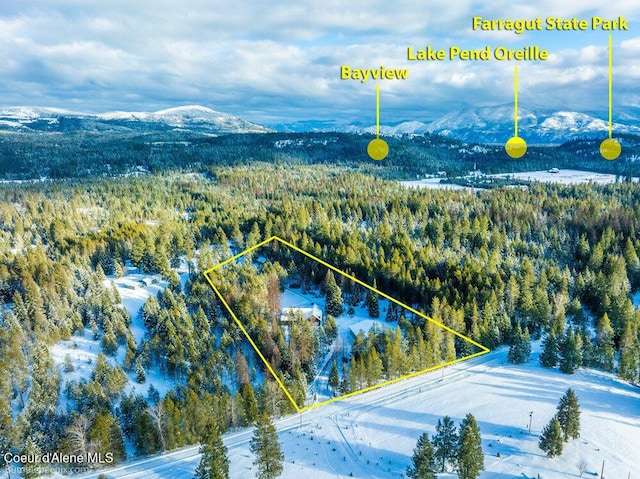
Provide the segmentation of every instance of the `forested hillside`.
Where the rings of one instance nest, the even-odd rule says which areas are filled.
[[[277,133],[237,134],[217,136],[187,131],[154,132],[137,134],[112,132],[71,131],[64,133],[30,133],[0,132],[0,179],[80,178],[138,174],[151,171],[157,173],[178,169],[203,172],[215,167],[259,161],[282,166],[289,165],[323,164],[363,168],[385,178],[415,179],[416,175],[434,174],[443,170],[449,177],[464,175],[477,169],[487,173],[498,173],[580,167],[588,170],[615,174],[622,177],[638,176],[640,156],[640,138],[632,135],[618,136],[623,148],[623,155],[615,162],[604,162],[599,152],[599,141],[592,139],[574,140],[559,146],[529,146],[527,154],[517,162],[508,158],[504,150],[504,144],[480,145],[430,134],[386,138],[391,151],[383,163],[372,163],[365,151],[372,136],[341,133]]]
[[[413,190],[371,174],[372,168],[322,165],[322,158],[295,159],[295,149],[281,148],[283,162],[241,164],[240,158],[260,156],[262,150],[245,149],[241,136],[218,157],[230,165],[211,167],[216,161],[203,154],[199,173],[170,170],[187,162],[185,151],[200,151],[196,146],[175,146],[174,163],[163,161],[155,174],[0,185],[0,377],[0,440],[0,449],[24,452],[62,450],[79,453],[93,446],[117,452],[117,459],[124,458],[126,444],[142,455],[197,442],[212,422],[222,430],[253,423],[259,410],[280,414],[291,411],[290,403],[251,352],[235,324],[227,317],[202,274],[205,269],[274,234],[414,307],[488,347],[510,344],[514,361],[527,360],[527,338],[545,339],[545,365],[570,373],[584,365],[612,371],[627,381],[638,381],[640,354],[640,309],[634,308],[630,295],[640,287],[640,183],[625,182],[604,186],[531,185],[528,189],[498,188],[489,191]],[[157,296],[149,299],[139,313],[147,331],[137,344],[131,331],[132,320],[105,279],[120,276],[129,268],[166,277],[170,286]],[[49,348],[85,329],[93,330],[104,355],[90,377],[63,385]],[[224,273],[230,301],[241,303],[245,317],[269,329],[268,307],[259,307],[268,281],[248,265]],[[413,316],[398,322],[398,337],[368,338],[373,343],[396,344],[398,357],[410,360],[417,344],[428,336],[424,322]],[[137,370],[142,383],[146,372],[156,370],[179,385],[165,395],[130,393],[126,373]],[[103,151],[130,168],[142,159],[155,171],[153,146],[140,144],[136,157],[107,144]],[[74,168],[52,149],[48,168]],[[183,288],[175,268],[186,261],[191,273]],[[39,161],[35,155],[21,174],[38,174]],[[7,143],[3,143],[3,169],[11,166]],[[126,351],[123,361],[115,361],[118,349]],[[83,161],[103,164],[89,154]],[[280,343],[283,355],[291,345]],[[381,374],[391,376],[386,364]],[[274,260],[274,278],[280,271]]]

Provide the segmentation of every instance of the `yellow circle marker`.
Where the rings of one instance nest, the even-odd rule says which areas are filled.
[[[505,145],[505,149],[507,154],[512,158],[517,159],[522,157],[526,153],[527,147],[525,140],[517,136],[514,136],[509,139]]]
[[[374,160],[383,160],[387,156],[389,151],[389,147],[387,143],[383,140],[379,138],[376,138],[369,143],[367,147],[367,152],[370,157]]]
[[[603,158],[610,160],[616,160],[621,153],[621,145],[617,140],[612,138],[608,138],[603,141],[600,146],[600,152]]]

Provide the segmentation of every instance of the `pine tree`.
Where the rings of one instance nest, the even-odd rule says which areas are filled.
[[[539,440],[539,448],[548,454],[546,455],[551,458],[562,454],[563,444],[563,434],[561,426],[557,416],[554,416],[548,424],[547,424],[543,430]]]
[[[608,314],[605,312],[601,319],[597,322],[596,347],[596,362],[599,367],[606,371],[612,371],[614,366],[615,347],[614,342],[614,331],[611,325]]]
[[[554,333],[550,332],[545,338],[543,342],[543,350],[540,356],[540,362],[542,366],[549,368],[555,367],[558,363],[558,342],[556,337]]]
[[[527,361],[531,352],[531,347],[529,334],[526,328],[523,335],[520,325],[518,324],[516,328],[513,340],[508,352],[508,360],[515,364],[521,364]]]
[[[244,414],[244,423],[248,425],[252,424],[258,416],[258,407],[256,398],[254,390],[251,383],[247,383],[242,387],[241,392],[242,403]]]
[[[638,353],[638,347],[634,348],[624,348],[621,352],[618,371],[618,376],[623,379],[632,382],[636,382],[638,381],[640,365],[640,356]]]
[[[129,331],[127,335],[127,341],[125,357],[123,361],[123,369],[128,372],[132,370],[136,356],[137,348],[133,334]]]
[[[365,376],[366,382],[368,387],[374,385],[382,377],[383,365],[382,360],[381,360],[376,348],[374,346],[369,352],[366,356],[365,363]]]
[[[194,479],[229,479],[229,463],[227,455],[227,449],[223,442],[218,428],[214,426],[210,426],[202,441],[200,449],[201,459],[195,473]]]
[[[136,378],[137,382],[143,384],[146,380],[146,375],[145,371],[141,357],[138,357],[135,364],[136,372]]]
[[[578,438],[580,434],[580,414],[578,398],[573,390],[571,388],[566,391],[565,395],[561,398],[557,407],[557,417],[563,432],[565,442],[569,440]]]
[[[123,276],[125,271],[123,266],[121,262],[117,260],[114,263],[114,274],[116,278],[119,278]]]
[[[43,465],[37,460],[31,462],[29,460],[22,464],[24,467],[24,473],[22,477],[25,479],[35,479],[41,476],[41,474],[49,472],[47,465]],[[35,441],[31,435],[26,438],[23,454],[29,459],[34,458],[38,458],[42,456],[42,452],[36,441]]]
[[[329,270],[327,273],[325,282],[326,298],[326,313],[338,318],[343,313],[344,307],[342,293],[334,278],[333,273]]]
[[[635,290],[640,284],[640,261],[634,247],[630,237],[627,237],[624,248],[624,252],[623,254],[627,265],[628,271],[628,276],[630,283],[632,289]]]
[[[283,470],[283,466],[284,456],[281,449],[276,430],[268,415],[264,414],[258,418],[253,436],[250,442],[250,450],[256,456],[253,464],[258,467],[256,479],[273,479],[279,476]]]
[[[372,290],[368,290],[366,301],[368,312],[369,317],[373,318],[377,318],[380,316],[379,305],[379,301],[378,294]],[[374,278],[373,288],[377,288],[376,283]]]
[[[436,464],[440,470],[440,472],[444,472],[448,464],[453,464],[457,455],[457,450],[458,438],[454,424],[449,416],[445,416],[442,421],[438,420],[436,427],[436,434],[433,439],[433,443],[435,450],[435,456]]]
[[[567,374],[573,374],[582,364],[581,352],[582,348],[581,340],[580,336],[576,337],[573,329],[569,329],[560,347],[560,370]]]
[[[419,438],[413,453],[411,465],[407,469],[407,477],[410,479],[436,479],[436,469],[433,445],[430,440],[427,433],[423,433]]]
[[[481,439],[480,430],[473,415],[468,413],[460,425],[457,458],[457,466],[458,474],[460,479],[476,479],[484,468],[484,457],[481,446]]]
[[[397,321],[399,318],[399,309],[397,304],[393,302],[390,301],[389,304],[387,311],[385,320],[388,322]]]
[[[324,330],[326,335],[329,340],[333,341],[337,337],[338,331],[337,324],[335,319],[332,315],[328,314],[325,318],[324,323]]]
[[[101,411],[95,418],[92,425],[87,433],[88,442],[93,448],[93,452],[99,453],[103,455],[107,453],[112,453],[115,461],[118,462],[122,460],[126,457],[124,442],[119,422],[112,414],[107,411]]]
[[[334,393],[337,389],[340,383],[340,380],[336,361],[334,360],[332,363],[331,369],[329,374],[328,381],[329,386],[333,389]]]

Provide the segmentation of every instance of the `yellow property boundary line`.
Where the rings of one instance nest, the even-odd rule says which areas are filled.
[[[301,412],[376,389],[407,379],[438,369],[458,363],[491,352],[488,348],[418,311],[354,277],[277,236],[273,236],[257,244],[205,271],[204,276],[224,306],[246,337],[271,374],[295,408],[297,412]],[[209,276],[212,272],[269,243],[274,240],[300,253],[345,277],[385,298],[447,331],[479,348],[479,352],[400,377],[382,382],[378,384],[301,408],[296,402],[278,375],[264,356],[248,333],[241,321],[239,320]]]

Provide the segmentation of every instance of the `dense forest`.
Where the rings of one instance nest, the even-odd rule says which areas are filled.
[[[66,160],[66,140],[43,162],[39,156],[50,138],[33,150],[24,143],[2,143],[2,169],[16,175],[65,176],[69,168],[83,170],[88,164],[105,166],[105,158],[93,154],[113,155],[112,165],[141,166],[138,175],[66,179],[0,185],[0,430],[0,449],[29,453],[61,450],[76,454],[111,451],[122,461],[128,444],[139,456],[198,442],[212,425],[223,431],[253,423],[261,410],[276,415],[291,412],[293,407],[253,353],[205,279],[203,271],[272,235],[277,235],[490,348],[509,344],[512,361],[527,361],[529,340],[544,340],[543,365],[571,373],[583,365],[609,371],[637,383],[640,366],[640,309],[634,308],[630,294],[640,289],[640,184],[626,181],[604,186],[531,185],[527,188],[496,188],[485,191],[408,189],[387,178],[406,166],[389,166],[390,174],[378,174],[382,167],[305,159],[282,147],[280,160],[271,162],[273,151],[246,147],[242,138],[210,141],[235,143],[220,151],[220,167],[204,147],[172,145],[156,155],[152,146],[140,144],[131,151],[91,143],[82,164]],[[270,263],[258,271],[249,264],[226,270],[220,277],[234,306],[252,326],[279,354],[270,356],[299,395],[304,396],[304,383],[313,373],[308,357],[323,339],[303,330],[287,342],[273,325],[268,296],[292,270],[290,260],[273,251]],[[364,336],[341,374],[343,392],[463,353],[459,341],[452,349],[437,343],[424,320],[411,316],[400,319],[394,332]],[[146,329],[143,341],[136,342],[131,331],[131,319],[105,278],[123,276],[129,267],[166,278],[169,287],[146,302],[139,312]],[[88,328],[102,348],[90,377],[62,383],[62,368],[73,368],[72,364],[56,365],[50,353],[51,346]],[[177,386],[162,396],[151,387],[147,395],[134,394],[127,386],[130,377],[143,384],[151,370],[173,380]],[[338,285],[346,303],[371,300],[344,282]],[[186,167],[188,148],[202,156],[196,173]],[[189,277],[183,287],[175,268],[184,261],[189,265]],[[325,271],[314,273],[316,284],[334,288]],[[19,164],[6,152],[12,149],[30,159]],[[406,148],[413,149],[422,140],[408,140]],[[304,137],[327,140],[335,134]],[[116,362],[118,350],[127,352]],[[375,365],[375,379],[367,376]]]
[[[139,174],[143,172],[161,173],[177,169],[201,172],[223,165],[234,166],[256,161],[285,166],[313,164],[356,167],[381,177],[392,179],[413,179],[418,175],[433,174],[440,171],[451,177],[461,176],[477,169],[487,174],[520,171],[547,170],[552,167],[573,169],[577,164],[583,169],[616,174],[622,177],[637,176],[640,153],[640,137],[632,135],[617,136],[623,147],[623,154],[616,162],[604,162],[599,152],[599,140],[579,139],[555,146],[541,146],[529,145],[527,154],[516,162],[508,158],[502,145],[476,145],[432,134],[386,138],[391,150],[383,165],[372,164],[365,152],[371,136],[339,133],[269,133],[214,136],[190,131],[178,131],[141,134],[110,132],[69,132],[65,133],[28,133],[0,132],[0,177],[8,179],[73,178]]]

